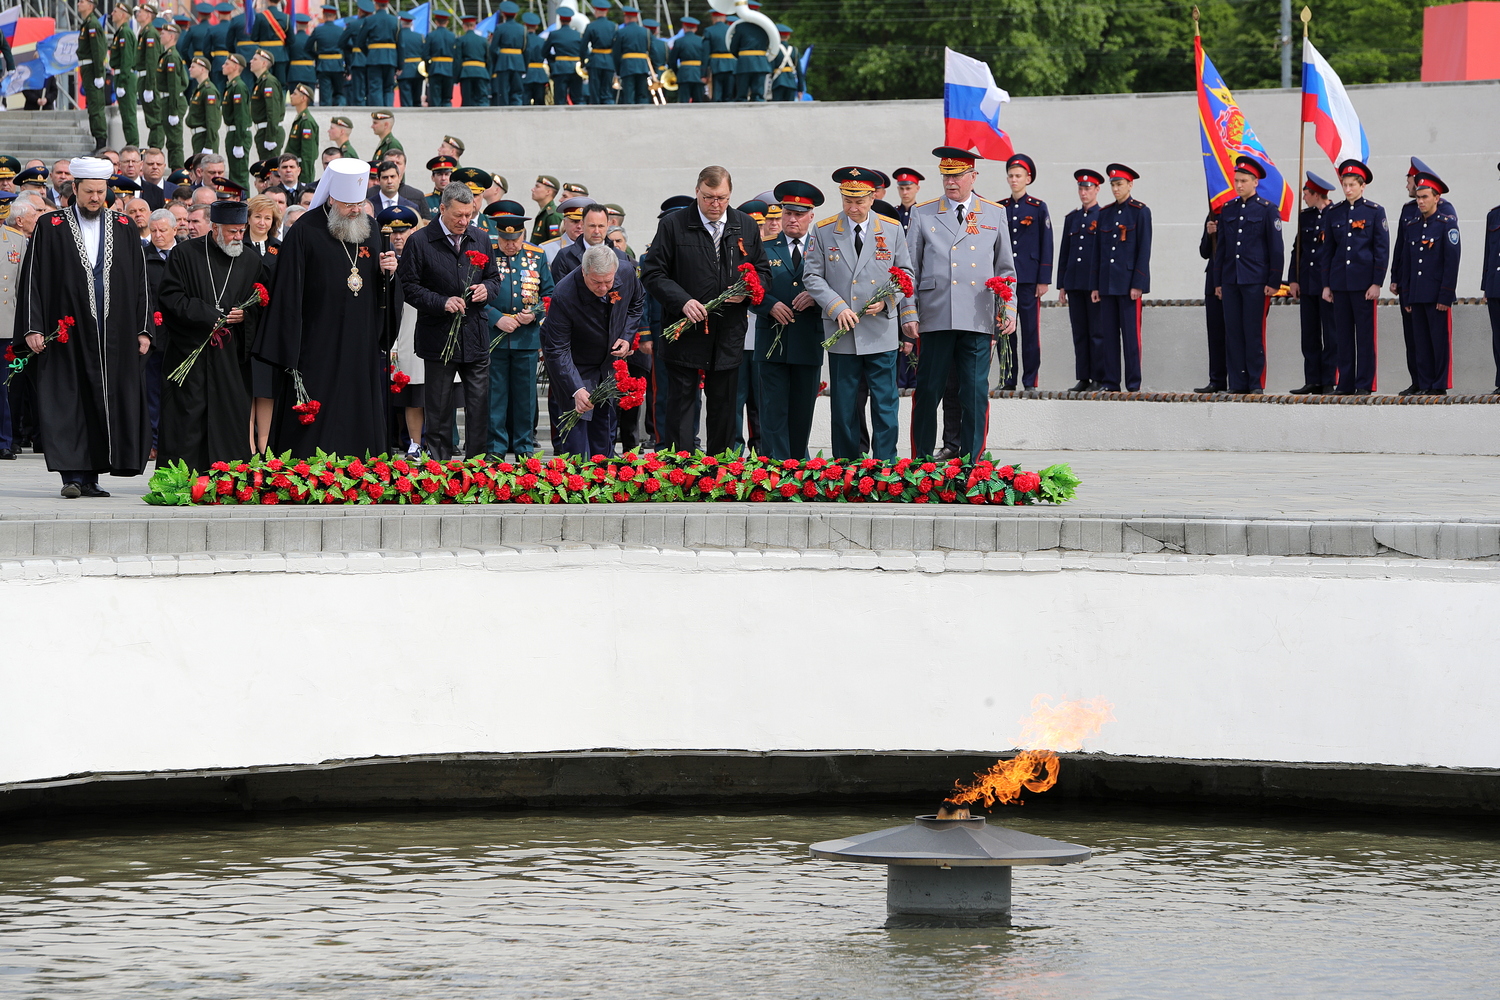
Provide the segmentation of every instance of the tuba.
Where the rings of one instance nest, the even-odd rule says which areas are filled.
[[[750,8],[745,0],[709,0],[710,7],[717,12],[727,15],[735,15],[740,21],[750,23],[762,28],[768,37],[767,56],[768,61],[775,61],[781,49],[778,30],[775,23],[766,15]],[[731,25],[725,39],[727,45],[732,45],[732,41],[735,25]]]

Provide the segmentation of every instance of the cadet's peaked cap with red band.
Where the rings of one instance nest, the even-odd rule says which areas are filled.
[[[1036,169],[1035,164],[1032,158],[1025,154],[1015,154],[1006,161],[1007,172],[1011,167],[1020,166],[1026,169],[1033,182],[1036,180]]]
[[[1139,173],[1133,169],[1126,165],[1118,163],[1112,163],[1106,166],[1106,174],[1111,180],[1116,179],[1123,179],[1133,181],[1139,178]]]
[[[898,185],[903,184],[916,183],[926,180],[922,174],[910,167],[901,167],[896,170],[894,174],[894,179]]]
[[[1339,164],[1337,169],[1339,177],[1353,176],[1359,178],[1363,183],[1368,184],[1373,180],[1373,173],[1366,164],[1356,159],[1347,159]]]
[[[946,175],[955,175],[964,173],[974,168],[976,161],[984,158],[972,151],[950,146],[941,146],[934,149],[931,154],[939,158],[939,173]]]
[[[1078,170],[1074,171],[1073,175],[1076,181],[1080,184],[1088,183],[1097,187],[1103,185],[1105,179],[1103,174],[1090,168],[1083,168]]]
[[[1242,155],[1235,160],[1235,172],[1248,174],[1258,179],[1265,179],[1268,174],[1263,164],[1249,156]]]
[[[1304,189],[1311,190],[1320,195],[1326,195],[1334,188],[1325,180],[1319,176],[1309,171],[1306,176],[1307,178]]]
[[[1423,170],[1416,175],[1415,181],[1417,188],[1431,188],[1440,195],[1449,194],[1449,187],[1436,175]]]

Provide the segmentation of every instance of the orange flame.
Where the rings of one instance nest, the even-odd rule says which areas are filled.
[[[1060,761],[1055,750],[1080,750],[1084,740],[1100,731],[1104,723],[1114,721],[1111,704],[1100,698],[1050,705],[1050,696],[1039,695],[1032,701],[1033,715],[1021,722],[1022,734],[1017,744],[1025,747],[1012,759],[999,761],[987,771],[975,774],[975,780],[967,785],[957,781],[949,800],[959,804],[979,802],[985,806],[1020,803],[1020,791],[1044,792],[1056,784],[1060,768]]]

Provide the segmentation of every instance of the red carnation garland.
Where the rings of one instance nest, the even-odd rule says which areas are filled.
[[[6,381],[7,385],[24,369],[38,351],[22,356],[17,355],[12,344],[8,342],[4,354],[4,359],[10,371]],[[64,316],[58,322],[56,329],[43,337],[43,348],[49,343],[68,344],[70,337],[70,333],[77,323],[73,316]]]
[[[860,317],[873,314],[868,311],[871,305],[887,297],[891,297],[893,309],[897,301],[895,293],[899,292],[903,298],[912,296],[914,288],[910,274],[900,267],[891,267],[888,272],[890,276],[868,299]],[[826,349],[830,348],[849,331],[839,329],[831,337],[824,341],[822,346]]]
[[[472,302],[472,286],[480,275],[490,259],[488,255],[476,250],[468,250],[464,254],[470,264],[470,270],[466,279],[463,283],[462,299],[466,304]],[[459,333],[468,314],[466,310],[454,314],[442,352],[442,360],[445,364],[451,361],[459,346]]]
[[[211,344],[222,350],[230,333],[226,324],[229,313],[235,309],[247,309],[254,306],[265,307],[269,301],[269,295],[263,284],[255,283],[250,297],[220,314],[215,320],[209,336],[192,351],[186,358],[168,377],[172,381],[181,387],[191,369],[205,348]],[[155,314],[157,325],[160,325],[160,313]]]
[[[623,358],[613,361],[613,372],[605,377],[590,393],[589,401],[596,408],[616,402],[621,409],[634,409],[644,403],[647,379],[630,375],[627,362]],[[582,416],[575,408],[564,413],[558,422],[558,438],[566,437]]]
[[[752,304],[758,305],[763,302],[765,291],[754,265],[750,263],[745,263],[738,266],[739,276],[731,286],[705,304],[704,308],[711,313],[720,307],[728,299],[747,295]],[[663,330],[662,339],[666,342],[674,342],[688,326],[692,325],[690,321],[684,318],[671,324]],[[703,332],[707,332],[706,320]]]

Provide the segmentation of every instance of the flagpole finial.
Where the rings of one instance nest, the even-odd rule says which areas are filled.
[[[1304,6],[1301,13],[1300,17],[1305,26],[1312,18],[1310,9],[1308,6]]]

